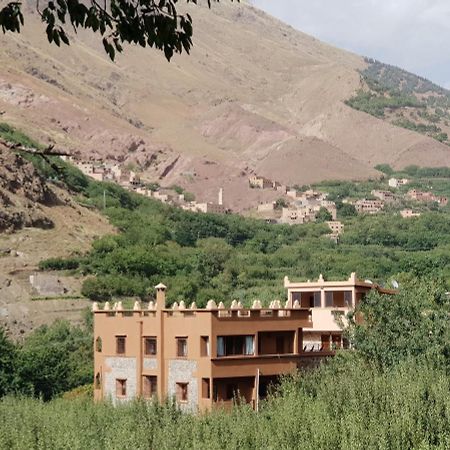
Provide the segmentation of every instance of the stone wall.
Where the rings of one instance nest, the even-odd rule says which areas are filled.
[[[110,371],[104,373],[104,397],[106,398],[110,397],[113,403],[130,400],[136,397],[137,386],[136,373],[136,365],[137,363],[136,358],[124,357],[109,357],[105,359],[105,364]],[[122,398],[116,398],[116,379],[127,379],[126,388],[126,397]]]
[[[184,411],[196,412],[198,405],[198,381],[194,374],[197,370],[197,362],[190,360],[180,360],[176,359],[174,360],[169,360],[168,367],[168,384],[167,388],[169,397],[176,397],[177,391],[177,383],[188,383],[188,399],[187,403],[182,403],[178,406]]]
[[[156,370],[157,368],[157,359],[155,358],[144,358],[143,361],[143,369],[146,370]]]

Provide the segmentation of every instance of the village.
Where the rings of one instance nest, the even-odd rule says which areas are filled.
[[[344,225],[338,218],[338,210],[336,202],[328,199],[329,193],[311,189],[302,190],[288,186],[262,176],[252,175],[248,180],[248,189],[255,189],[276,191],[280,196],[278,200],[259,204],[255,206],[251,212],[254,217],[264,220],[270,224],[279,224],[298,225],[315,222],[321,219],[330,229],[329,237],[336,242],[344,231]],[[193,195],[178,186],[161,187],[156,183],[144,183],[137,171],[122,167],[118,164],[100,161],[84,161],[75,159],[71,157],[62,157],[74,165],[84,174],[98,181],[108,181],[116,183],[125,188],[136,193],[188,211],[203,213],[226,214],[233,212],[226,205],[224,198],[224,188],[218,187],[217,202],[198,202]],[[404,178],[389,178],[387,190],[375,189],[371,191],[371,195],[364,198],[355,199],[345,198],[342,203],[353,207],[355,214],[362,215],[366,214],[373,215],[381,213],[385,210],[386,206],[398,205],[401,200],[425,204],[435,204],[439,207],[447,206],[449,198],[416,189],[411,189],[404,193],[398,189],[409,184],[411,180]],[[409,207],[399,210],[399,214],[406,219],[420,216],[422,214],[417,210]]]

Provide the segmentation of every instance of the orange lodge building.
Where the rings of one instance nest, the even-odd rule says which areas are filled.
[[[333,356],[336,349],[349,347],[336,320],[337,315],[342,315],[354,308],[364,295],[372,289],[385,293],[394,293],[369,282],[358,281],[354,272],[346,282],[325,281],[321,275],[317,282],[291,283],[286,276],[284,283],[288,293],[288,301],[282,306],[278,300],[272,302],[269,308],[264,308],[257,299],[249,310],[234,300],[229,309],[210,300],[205,309],[197,308],[194,302],[188,309],[183,302],[166,308],[166,287],[160,283],[156,288],[156,303],[152,302],[144,309],[137,301],[132,310],[124,310],[120,301],[111,309],[108,302],[102,310],[94,303],[94,363],[95,367],[94,394],[96,400],[107,399],[118,402],[140,397],[175,398],[181,409],[188,411],[208,410],[216,406],[230,406],[237,395],[257,408],[258,399],[266,397],[269,384],[275,383],[279,375],[295,372],[297,369],[316,365],[324,358]]]

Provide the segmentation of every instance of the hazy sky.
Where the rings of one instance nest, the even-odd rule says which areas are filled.
[[[250,0],[254,4],[298,29],[336,46],[350,50],[361,55],[373,57],[383,62],[393,64],[430,79],[450,89],[450,0]]]

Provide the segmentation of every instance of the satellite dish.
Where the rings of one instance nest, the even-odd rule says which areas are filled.
[[[366,278],[365,283],[372,284],[374,283],[369,279],[367,279]]]
[[[396,289],[400,288],[399,287],[399,283],[394,279],[393,281],[392,279],[392,286]]]

